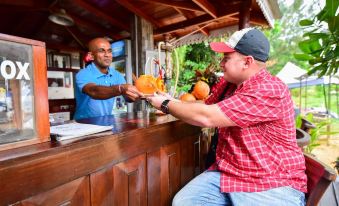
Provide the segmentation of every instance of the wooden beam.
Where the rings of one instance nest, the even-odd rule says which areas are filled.
[[[31,7],[34,6],[34,0],[14,0],[16,1],[10,0],[1,0],[0,3],[0,5],[4,5],[19,6],[27,6]]]
[[[250,25],[250,12],[251,8],[252,0],[247,0],[243,1],[240,7],[239,17],[239,21],[238,26],[239,26],[239,30],[246,28],[248,28]]]
[[[87,52],[87,50],[80,47],[72,47],[68,45],[60,44],[53,43],[49,42],[46,42],[46,48],[51,49],[57,50],[60,51],[60,50],[73,52],[77,51],[81,50],[79,51]]]
[[[217,18],[218,16],[217,17],[217,12],[215,8],[211,3],[206,0],[193,0],[193,2],[197,4],[200,7],[207,13],[211,15],[213,18]]]
[[[87,42],[92,38],[85,36],[81,33],[74,27],[65,27],[65,28],[76,42],[82,49],[88,49],[87,46]]]
[[[190,19],[195,17],[194,13],[190,11],[184,10],[177,8],[174,9],[180,14],[183,15],[186,19]],[[199,25],[198,28],[201,32],[203,34],[207,36],[209,36],[209,32],[207,28],[201,28]]]
[[[116,0],[116,2],[117,2],[127,9],[134,13],[140,17],[148,21],[156,27],[160,27],[161,25],[153,18],[147,14],[145,13],[140,9],[134,6],[134,4],[128,0]]]
[[[184,9],[174,7],[175,10],[180,14],[186,18],[186,20],[189,19],[196,17],[196,16],[192,11],[186,10],[182,10]]]
[[[84,20],[81,18],[73,14],[67,14],[74,20],[75,24],[75,25],[82,26],[86,28],[94,31],[101,34],[103,36],[108,36],[115,39],[121,39],[122,37],[120,34],[113,32],[105,28],[104,28],[97,24]]]
[[[210,21],[215,21],[223,19],[236,14],[239,12],[239,7],[237,6],[232,6],[234,7],[230,7],[224,10],[224,13],[217,18],[216,19],[212,18],[209,14],[205,14],[188,20],[174,24],[166,26],[163,27],[156,30],[155,31],[154,33],[155,35],[162,34],[170,32],[172,32],[192,26],[198,26],[202,24],[206,24],[212,22]]]
[[[181,1],[165,0],[139,0],[141,1],[145,1],[143,2],[158,4],[171,7],[178,8],[186,10],[195,11],[203,11],[200,7],[196,5],[185,1]]]
[[[200,28],[201,33],[205,35],[205,36],[209,36],[209,30],[206,28]]]
[[[262,12],[256,12],[252,10],[250,13],[250,23],[253,24],[263,26],[267,26],[269,25],[267,21]],[[235,14],[235,15],[228,17],[231,19],[235,20],[239,20],[239,14]]]
[[[113,25],[118,26],[118,27],[127,31],[129,31],[130,30],[129,25],[120,20],[115,19],[98,9],[94,7],[90,4],[81,0],[73,0],[75,4],[76,4],[86,10],[90,12],[94,15],[99,17],[102,18],[107,21]]]

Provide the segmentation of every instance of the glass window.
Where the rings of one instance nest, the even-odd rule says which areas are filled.
[[[33,139],[36,135],[35,128],[33,83],[32,46],[17,43],[4,41],[0,40],[0,145],[3,144],[25,140]]]

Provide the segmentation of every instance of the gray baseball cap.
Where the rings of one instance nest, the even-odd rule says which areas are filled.
[[[211,49],[216,52],[227,53],[234,52],[236,51],[242,54],[251,56],[255,59],[262,62],[266,62],[269,56],[269,52],[270,46],[269,42],[265,35],[259,30],[254,28],[246,28],[241,30],[237,31],[231,35],[227,42],[214,42],[210,43]]]

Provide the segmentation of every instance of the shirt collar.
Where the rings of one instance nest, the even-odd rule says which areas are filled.
[[[252,84],[257,81],[262,79],[266,79],[265,78],[269,73],[266,68],[264,68],[262,69],[253,76],[243,82],[238,89],[239,89],[247,85]]]
[[[109,75],[113,75],[113,73],[112,68],[111,70],[109,66],[107,69],[108,69],[108,74],[105,74],[100,71],[96,66],[94,62],[93,62],[88,66],[91,71],[93,76],[97,78],[102,76]]]

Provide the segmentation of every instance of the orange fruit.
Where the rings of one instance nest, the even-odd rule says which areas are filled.
[[[135,81],[135,85],[139,91],[145,94],[152,94],[156,92],[157,90],[156,82],[156,78],[151,75],[142,75]]]
[[[189,93],[183,93],[185,94],[181,95],[179,99],[182,101],[187,102],[191,102],[196,101],[196,99],[194,95]]]
[[[198,81],[195,85],[193,89],[193,90],[192,94],[197,98],[195,99],[201,100],[205,99],[209,94],[210,92],[210,88],[208,84],[206,82],[202,81]]]
[[[156,79],[156,85],[158,90],[164,92],[165,92],[165,85],[163,80],[159,77]]]

